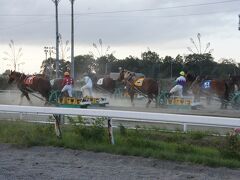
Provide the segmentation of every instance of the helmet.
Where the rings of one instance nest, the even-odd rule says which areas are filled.
[[[183,76],[185,76],[185,72],[183,71],[182,70],[179,74]]]
[[[69,72],[64,72],[64,76],[69,76],[70,75]]]

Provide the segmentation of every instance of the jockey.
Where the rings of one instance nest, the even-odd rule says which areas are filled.
[[[182,71],[180,72],[180,76],[175,80],[176,84],[170,91],[170,95],[174,94],[175,93],[179,93],[177,94],[181,97],[183,97],[183,87],[184,87],[186,83],[185,73],[186,72]]]
[[[62,84],[63,88],[62,88],[61,92],[67,91],[70,98],[71,96],[72,98],[72,93],[74,81],[73,80],[70,76],[69,72],[65,72],[64,74],[64,78]]]
[[[85,74],[84,72],[83,77],[84,75],[83,79],[85,83],[85,84],[81,89],[81,91],[88,90],[89,96],[92,97],[92,90],[93,84],[91,79],[86,72]]]

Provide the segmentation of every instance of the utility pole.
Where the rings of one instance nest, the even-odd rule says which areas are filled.
[[[70,0],[71,4],[71,75],[73,79],[75,78],[74,59],[74,1],[76,0]]]
[[[238,29],[240,32],[240,13],[239,16],[239,24]]]
[[[56,22],[56,78],[60,77],[59,76],[59,39],[58,24],[58,5],[60,0],[53,0],[51,1],[55,4],[55,8]]]
[[[45,59],[47,63],[47,59],[48,47],[45,46],[44,49],[45,55]]]

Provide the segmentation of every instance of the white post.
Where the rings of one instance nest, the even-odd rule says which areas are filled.
[[[187,124],[185,122],[183,125],[183,131],[186,132],[187,132]]]
[[[19,119],[22,120],[23,120],[23,113],[20,113],[19,115]]]
[[[108,121],[108,128],[109,140],[112,145],[114,145],[115,144],[114,139],[112,125],[112,119],[108,117],[107,119]]]

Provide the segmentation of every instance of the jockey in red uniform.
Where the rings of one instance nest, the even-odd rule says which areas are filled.
[[[62,83],[63,89],[62,88],[61,92],[67,91],[70,98],[71,96],[72,98],[72,93],[74,81],[73,80],[70,76],[69,72],[65,72],[64,75],[64,79]]]

